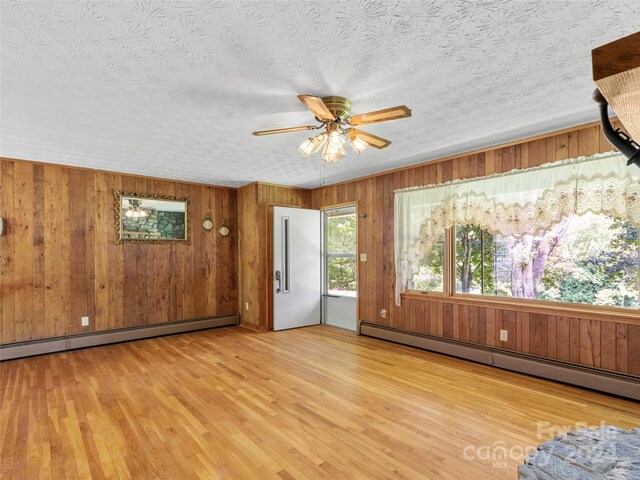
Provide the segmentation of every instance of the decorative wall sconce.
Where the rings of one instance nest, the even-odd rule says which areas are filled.
[[[202,222],[202,226],[205,231],[209,231],[212,230],[213,226],[213,222],[209,213],[207,213],[204,217]]]
[[[204,217],[202,222],[202,226],[205,231],[211,231],[213,228],[213,220],[208,212]],[[230,230],[227,226],[224,221],[220,225],[218,232],[222,237],[226,237],[230,234]]]

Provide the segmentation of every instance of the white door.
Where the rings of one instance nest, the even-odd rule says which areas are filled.
[[[274,270],[273,293],[273,330],[279,330],[319,324],[321,312],[321,252],[320,211],[285,207],[273,207],[273,266]]]
[[[357,226],[357,214],[355,206],[323,211],[324,225],[324,289],[323,322],[329,325],[353,331],[357,330]]]

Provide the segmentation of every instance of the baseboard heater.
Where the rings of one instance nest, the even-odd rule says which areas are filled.
[[[160,324],[143,325],[121,329],[87,333],[1,345],[0,346],[0,361],[9,360],[31,356],[122,342],[178,333],[182,333],[218,327],[238,325],[239,321],[239,314],[225,315],[164,323]]]
[[[595,369],[520,353],[505,351],[454,340],[401,330],[385,326],[361,322],[360,327],[360,334],[372,337],[465,359],[505,369],[617,395],[633,399],[640,400],[640,377]]]

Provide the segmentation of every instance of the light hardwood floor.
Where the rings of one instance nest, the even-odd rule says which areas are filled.
[[[628,428],[640,425],[640,404],[626,400],[368,338],[325,326],[257,334],[234,327],[146,340],[1,363],[0,454],[1,478],[55,478],[288,479],[515,479],[522,451],[550,438],[546,430],[538,437],[538,426],[570,428],[580,421],[594,426],[604,422]],[[512,453],[505,459],[477,459],[500,451],[503,446]]]

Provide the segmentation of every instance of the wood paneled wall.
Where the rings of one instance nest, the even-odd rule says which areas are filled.
[[[537,313],[515,307],[473,305],[453,299],[406,298],[400,308],[394,305],[393,218],[393,193],[395,189],[467,178],[612,150],[597,125],[587,125],[557,134],[312,190],[256,183],[237,189],[207,186],[1,158],[0,213],[6,220],[6,233],[0,237],[0,343],[5,343],[239,312],[244,326],[266,330],[270,300],[267,214],[269,206],[278,205],[318,208],[358,202],[359,212],[368,214],[358,222],[358,252],[367,254],[367,262],[360,262],[359,320],[614,371],[640,375],[640,318],[623,320],[574,315],[566,311]],[[114,245],[113,189],[190,197],[192,210],[192,245]],[[209,211],[216,225],[225,220],[232,234],[226,238],[200,228],[201,218]],[[509,342],[499,342],[499,330],[509,330]],[[90,327],[80,327],[80,316],[90,316]],[[385,320],[378,315],[382,308],[388,310]]]
[[[237,260],[236,189],[198,185],[24,161],[0,159],[0,213],[5,219],[5,234],[0,237],[0,300],[1,344],[28,340],[225,314],[237,312]],[[191,198],[191,245],[114,244],[114,202],[113,189]],[[216,226],[223,220],[228,223],[231,233],[227,238],[220,237],[216,229],[206,233],[201,226],[202,217],[209,212]],[[81,327],[81,316],[90,316],[90,326]]]
[[[240,188],[238,194],[239,248],[239,309],[242,325],[262,330],[267,328],[268,314],[271,299],[269,290],[270,286],[269,277],[270,259],[267,222],[267,214],[270,206],[292,206],[306,208],[311,208],[311,190],[269,184],[257,182]]]
[[[463,304],[456,301],[433,301],[427,298],[406,298],[398,308],[394,302],[393,205],[395,189],[443,182],[454,179],[469,178],[539,165],[548,162],[613,150],[597,125],[593,124],[537,139],[399,170],[313,190],[311,207],[320,209],[335,204],[358,202],[359,212],[368,214],[358,222],[358,252],[367,254],[367,261],[359,264],[359,316],[362,321],[535,355],[603,369],[640,375],[640,318],[622,321],[588,318],[561,312],[548,314],[532,313],[513,307],[488,308],[484,306]],[[509,342],[501,342],[498,335],[501,328],[509,331]],[[380,309],[387,309],[386,319],[380,316]]]

